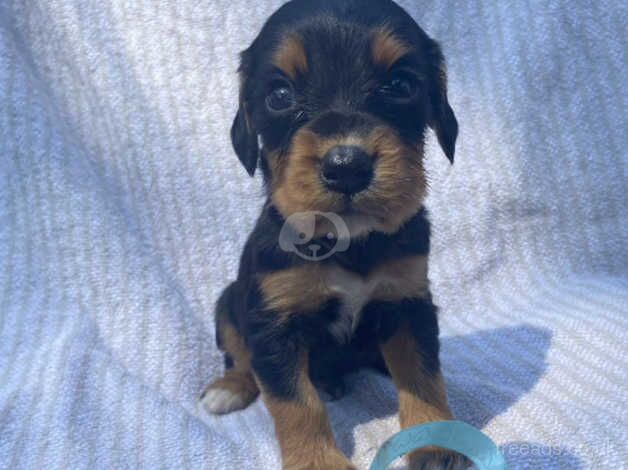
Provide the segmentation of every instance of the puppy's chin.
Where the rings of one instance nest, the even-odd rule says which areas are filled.
[[[338,227],[331,220],[327,219],[323,220],[316,228],[316,237],[324,237],[330,233],[334,233],[341,239],[345,238],[356,239],[363,237],[374,231],[377,231],[380,224],[375,217],[368,215],[358,213],[354,211],[344,211],[336,214],[342,221],[346,230],[338,230]]]
[[[370,214],[365,212],[361,212],[349,206],[343,209],[335,211],[331,209],[320,208],[316,212],[335,215],[338,219],[325,218],[321,218],[316,224],[312,238],[324,238],[331,234],[340,239],[357,239],[362,238],[373,232],[379,232],[389,234],[395,233],[401,228],[403,224],[419,211],[421,205],[421,201],[411,206],[407,206],[403,212],[399,212],[390,217],[383,217],[381,212]],[[286,220],[293,214],[282,214]],[[309,212],[304,210],[305,213]]]

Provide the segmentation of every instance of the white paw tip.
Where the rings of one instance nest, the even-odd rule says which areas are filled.
[[[229,390],[221,388],[209,388],[206,392],[200,399],[200,403],[205,411],[211,414],[218,415],[225,414],[243,408],[246,403],[242,396]]]

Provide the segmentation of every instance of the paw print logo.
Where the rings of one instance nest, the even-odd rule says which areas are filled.
[[[334,253],[347,251],[350,244],[350,232],[344,220],[338,214],[312,211],[292,214],[285,222],[279,235],[279,245],[282,250],[295,254],[303,259],[310,261],[321,261],[331,257]]]

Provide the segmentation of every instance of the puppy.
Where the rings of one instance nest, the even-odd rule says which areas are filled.
[[[247,407],[260,393],[274,421],[284,469],[335,470],[355,468],[337,448],[317,386],[338,397],[343,391],[342,375],[362,367],[371,367],[390,375],[398,390],[401,428],[452,418],[440,370],[437,314],[431,299],[428,280],[429,224],[422,204],[427,190],[423,163],[426,128],[432,127],[447,158],[453,163],[458,126],[447,99],[445,67],[441,51],[404,10],[391,0],[292,0],[273,14],[251,46],[241,54],[239,107],[231,132],[232,142],[241,163],[252,177],[258,168],[263,173],[267,201],[243,251],[237,280],[227,287],[218,301],[215,315],[218,346],[225,352],[225,375],[209,386],[200,400],[209,413],[224,414]],[[423,449],[410,455],[411,468],[462,468],[465,462],[456,454],[437,449]]]

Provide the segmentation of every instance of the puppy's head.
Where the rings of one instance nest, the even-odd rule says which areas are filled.
[[[427,126],[435,131],[445,154],[453,163],[457,123],[447,100],[445,67],[439,46],[427,36],[406,12],[390,0],[292,0],[273,14],[249,49],[242,53],[240,72],[241,84],[239,109],[232,128],[232,141],[238,157],[250,175],[261,167],[272,202],[286,219],[296,213],[311,211],[336,213],[346,221],[353,237],[374,230],[393,233],[420,208],[425,194],[426,184],[423,166],[423,144]]]

